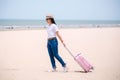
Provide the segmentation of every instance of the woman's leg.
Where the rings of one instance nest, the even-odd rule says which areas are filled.
[[[58,51],[58,47],[57,40],[54,40],[51,45],[52,50],[53,54],[58,61],[60,62],[63,67],[67,66],[66,65],[62,58],[59,56]]]
[[[53,69],[56,69],[56,65],[53,52],[52,51],[51,45],[48,43],[47,45],[48,51],[50,58],[50,59],[52,66]]]

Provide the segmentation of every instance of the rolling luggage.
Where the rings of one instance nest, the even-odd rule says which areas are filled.
[[[66,47],[65,46],[66,49],[69,53],[74,59],[82,68],[85,72],[89,72],[92,68],[93,70],[93,66],[80,54],[78,54],[75,56],[73,55],[70,50]]]

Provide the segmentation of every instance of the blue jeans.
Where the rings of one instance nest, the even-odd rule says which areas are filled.
[[[52,63],[52,68],[56,68],[55,58],[61,63],[62,67],[65,67],[66,65],[60,56],[59,57],[58,50],[58,42],[56,38],[55,38],[51,40],[48,40],[47,44],[48,52],[50,57],[51,65]]]

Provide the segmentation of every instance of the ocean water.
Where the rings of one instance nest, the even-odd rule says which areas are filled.
[[[85,26],[92,27],[96,27],[97,26],[98,27],[103,26],[101,27],[112,26],[119,26],[120,28],[120,20],[56,20],[57,25],[61,27],[87,27]],[[40,28],[38,27],[43,27],[47,24],[45,20],[0,20],[0,28],[7,27],[14,27],[12,28],[17,27],[27,27],[32,28],[36,27]]]

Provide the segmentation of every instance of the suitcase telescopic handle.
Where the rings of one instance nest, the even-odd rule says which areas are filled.
[[[74,56],[70,50],[65,46],[65,48],[74,59]]]

